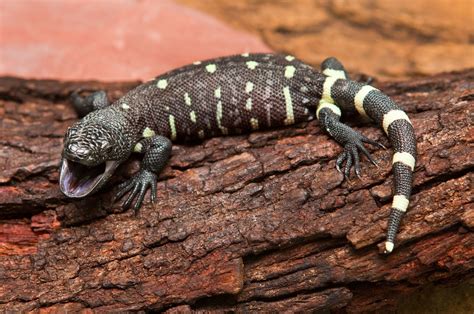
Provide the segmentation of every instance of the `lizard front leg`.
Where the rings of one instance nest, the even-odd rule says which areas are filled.
[[[89,113],[93,111],[107,107],[109,103],[106,92],[104,91],[98,91],[91,94],[85,97],[80,96],[76,90],[71,96],[71,101],[76,111],[80,117],[83,117]]]
[[[119,185],[119,190],[115,197],[115,201],[119,199],[129,192],[131,192],[123,204],[124,209],[128,209],[131,205],[134,199],[136,199],[134,206],[133,205],[134,210],[138,210],[142,203],[147,190],[151,187],[151,193],[150,197],[152,202],[154,202],[156,198],[157,183],[156,183],[158,175],[166,165],[170,157],[171,153],[172,143],[168,138],[161,136],[156,136],[142,140],[135,145],[134,152],[144,153],[144,157],[139,172],[130,179]]]

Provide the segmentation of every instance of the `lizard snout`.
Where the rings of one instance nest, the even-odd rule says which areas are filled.
[[[94,158],[93,157],[92,150],[77,143],[71,143],[67,145],[66,145],[64,149],[63,156],[68,159],[72,161],[80,163],[86,165],[92,165],[93,163]]]

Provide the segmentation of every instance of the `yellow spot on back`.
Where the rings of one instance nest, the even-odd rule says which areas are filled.
[[[294,123],[294,116],[293,109],[292,100],[290,92],[289,86],[287,86],[283,88],[284,98],[285,98],[286,110],[286,119],[284,120],[284,124],[286,125],[290,125]]]
[[[120,106],[125,110],[128,110],[130,107],[128,104],[124,103]]]
[[[248,98],[246,102],[246,106],[245,108],[249,111],[253,110],[252,109],[252,99],[250,98]]]
[[[211,73],[214,73],[215,72],[217,68],[215,64],[210,64],[206,66],[206,70]]]
[[[171,132],[171,140],[175,140],[177,136],[175,121],[175,120],[173,115],[169,115],[169,124]]]
[[[252,82],[247,82],[246,85],[245,89],[246,93],[250,93],[253,89],[254,85]]]
[[[194,65],[198,65],[201,64],[201,61],[197,61],[193,62]]]
[[[147,127],[143,130],[143,137],[147,138],[152,137],[155,135],[155,132],[151,129]]]
[[[186,92],[184,95],[184,97],[186,105],[190,106],[191,104],[191,99],[188,93]]]
[[[221,96],[221,88],[219,85],[218,88],[215,90],[214,95],[216,98],[220,98]]]
[[[255,69],[258,64],[258,62],[253,61],[250,61],[246,62],[247,67],[252,70]]]
[[[218,101],[216,109],[216,120],[219,127],[220,129],[221,127],[222,111],[222,102],[220,101]]]
[[[164,89],[166,88],[168,84],[166,79],[162,79],[158,81],[157,85],[160,89]]]
[[[291,62],[292,61],[296,58],[295,57],[291,55],[287,55],[285,58],[286,60]]]
[[[142,151],[142,145],[141,143],[137,143],[134,147],[133,151],[139,153]]]
[[[197,119],[196,121],[196,115],[194,111],[191,111],[190,114],[190,118],[193,123],[196,123]]]
[[[296,70],[297,69],[293,66],[290,65],[285,67],[285,77],[289,79],[293,77]]]
[[[240,55],[243,57],[248,57],[249,55],[249,53],[244,53]]]
[[[216,109],[216,118],[217,124],[223,134],[227,134],[227,128],[222,126],[222,121],[223,113],[222,102],[220,101],[218,101]]]
[[[254,118],[251,118],[250,121],[251,126],[253,130],[257,130],[259,127],[258,120]]]

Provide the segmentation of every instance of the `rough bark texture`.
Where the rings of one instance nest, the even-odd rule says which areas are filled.
[[[49,311],[91,309],[98,311],[141,310],[166,310],[173,313],[197,310],[286,311],[328,309],[351,312],[393,309],[399,299],[430,283],[450,283],[472,277],[474,265],[474,217],[472,189],[474,154],[473,145],[474,69],[411,81],[376,85],[395,99],[408,113],[416,130],[419,154],[411,205],[401,227],[395,252],[388,257],[378,254],[384,236],[391,197],[390,149],[373,151],[380,165],[379,169],[364,161],[362,178],[344,182],[334,166],[334,159],[342,149],[324,134],[314,122],[269,132],[259,132],[251,135],[212,139],[200,145],[174,147],[172,160],[160,178],[158,200],[154,205],[147,202],[136,215],[111,202],[113,184],[100,195],[77,201],[65,198],[58,190],[58,167],[64,131],[77,118],[66,98],[77,87],[94,90],[106,88],[114,100],[136,84],[71,83],[0,78],[0,112],[1,116],[0,163],[0,310],[45,310]],[[389,146],[383,131],[369,123],[360,123],[349,117],[350,123],[363,133]],[[115,183],[137,170],[138,162],[136,158],[119,169]]]

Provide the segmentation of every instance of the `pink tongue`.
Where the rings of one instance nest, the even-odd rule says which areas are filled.
[[[79,195],[90,190],[98,177],[104,173],[105,167],[101,165],[94,167],[89,167],[76,163],[69,161],[68,171],[66,171],[64,179],[64,185],[69,193],[76,195]]]

